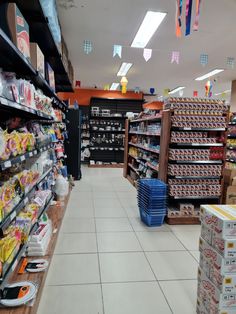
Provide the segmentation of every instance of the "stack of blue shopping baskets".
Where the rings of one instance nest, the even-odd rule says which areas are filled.
[[[163,223],[166,215],[167,209],[167,185],[161,181],[157,179],[140,179],[138,182],[138,203],[140,214],[141,219],[146,225],[151,226],[161,226]]]

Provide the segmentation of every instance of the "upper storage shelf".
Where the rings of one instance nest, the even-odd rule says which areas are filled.
[[[56,44],[51,32],[48,21],[44,14],[42,7],[39,0],[32,0],[28,1],[22,0],[16,0],[15,2],[24,16],[26,20],[29,25],[30,31],[30,37],[32,42],[37,42],[45,57],[48,61],[52,67],[55,73],[55,77],[56,89],[57,92],[73,92],[72,82],[70,80],[67,72],[64,66],[62,59],[61,54]]]

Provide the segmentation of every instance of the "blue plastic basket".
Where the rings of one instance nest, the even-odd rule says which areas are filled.
[[[149,214],[145,211],[141,209],[140,210],[140,216],[142,221],[148,226],[161,226],[163,224],[165,217],[165,215],[151,215]]]

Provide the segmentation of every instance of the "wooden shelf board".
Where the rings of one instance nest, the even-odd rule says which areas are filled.
[[[36,314],[38,309],[42,293],[45,283],[49,267],[45,272],[37,273],[27,273],[20,275],[18,273],[19,268],[21,265],[21,261],[20,261],[15,271],[9,278],[9,283],[19,281],[23,281],[27,280],[31,281],[36,282],[39,286],[36,299],[33,307],[26,306],[22,306],[17,308],[2,308],[1,311],[2,314]],[[61,206],[54,205],[50,207],[47,212],[49,217],[52,221],[52,231],[56,230],[56,232],[52,234],[52,237],[48,249],[46,256],[42,257],[43,259],[47,259],[50,263],[54,252],[59,232],[64,215],[69,199],[69,194],[66,200]],[[40,257],[29,257],[29,261],[30,260]]]
[[[167,217],[166,219],[166,223],[170,225],[196,225],[200,224],[200,219],[197,217]]]

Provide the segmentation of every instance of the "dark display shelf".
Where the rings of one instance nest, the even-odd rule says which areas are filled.
[[[122,117],[118,116],[120,117],[114,116],[97,116],[91,115],[91,120],[95,119],[106,120],[112,120],[110,121],[115,120],[124,120],[127,118],[124,116],[120,116]]]
[[[236,134],[232,135],[234,134],[230,135],[232,134],[228,134],[228,138],[235,139],[236,139]]]
[[[204,131],[211,131],[216,132],[214,131],[219,131],[221,132],[226,131],[226,128],[199,128],[183,127],[174,127],[173,125],[172,130],[179,131],[177,130],[182,131],[201,131],[199,132]]]
[[[5,71],[14,72],[21,77],[23,77],[26,79],[31,80],[34,85],[42,90],[45,95],[49,97],[53,98],[54,104],[64,110],[66,109],[66,105],[61,101],[49,85],[47,81],[38,73],[27,59],[19,50],[8,37],[3,31],[4,30],[0,29],[0,52],[1,56],[0,61],[0,67],[4,69]],[[42,35],[43,40],[45,40]]]
[[[35,156],[53,147],[53,145],[52,143],[42,146],[41,148],[35,149],[31,151],[26,153],[9,159],[5,161],[1,161],[0,164],[0,171],[4,171],[4,170],[9,168]]]
[[[152,149],[138,144],[136,144],[129,142],[129,145],[142,149],[146,151],[147,151],[158,154],[160,153],[160,151],[156,149]]]
[[[169,160],[169,163],[174,164],[223,164],[223,161],[221,160],[215,160],[199,161],[179,161]]]
[[[226,161],[232,163],[236,163],[236,160],[234,159],[226,159]]]
[[[161,117],[150,117],[146,118],[133,120],[130,120],[130,123],[137,123],[142,122],[157,121],[161,121]]]
[[[186,179],[184,180],[193,179],[200,179],[198,180],[203,179],[219,179],[222,177],[220,176],[173,176],[169,175],[168,178],[171,179],[169,178],[178,179]]]
[[[134,131],[130,131],[129,134],[139,135],[150,136],[156,136],[160,137],[162,135],[160,133],[156,133],[144,132]]]
[[[40,187],[45,180],[47,180],[47,178],[50,174],[52,170],[52,168],[51,168],[43,174],[34,186],[29,189],[22,198],[21,200],[6,217],[1,221],[0,226],[0,235],[2,236],[4,232],[10,225],[15,218],[19,213],[26,205],[29,201],[30,198],[34,192],[35,192],[36,188],[40,188]]]
[[[218,199],[221,197],[219,196],[181,196],[183,197],[179,196],[169,196],[170,199],[180,200],[189,199],[199,199],[197,200],[204,199]]]
[[[17,5],[27,21],[29,25],[30,31],[30,37],[32,42],[37,42],[46,59],[50,63],[55,73],[56,92],[73,92],[72,82],[70,80],[67,72],[63,63],[61,53],[58,48],[57,44],[56,44],[51,31],[48,20],[45,16],[41,5],[39,0],[33,0],[29,1],[21,0],[15,0]]]
[[[90,133],[108,133],[110,134],[115,133],[119,133],[124,134],[125,132],[125,130],[92,130],[92,127],[90,130]]]
[[[222,147],[225,145],[222,143],[171,143],[171,146],[191,146],[198,147],[196,146],[203,147]]]

